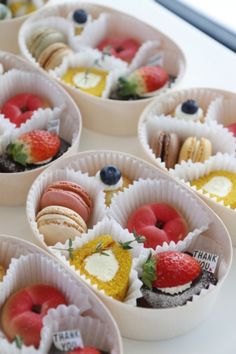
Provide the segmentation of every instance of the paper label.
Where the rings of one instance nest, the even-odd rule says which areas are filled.
[[[57,332],[53,334],[53,342],[56,348],[62,351],[69,351],[78,348],[82,348],[84,347],[83,342],[80,331],[78,330],[66,330],[68,331],[63,331]]]
[[[48,122],[47,130],[52,133],[54,133],[58,135],[59,135],[60,127],[60,120],[58,119],[53,119]]]
[[[215,272],[219,256],[211,253],[199,250],[195,250],[193,254],[193,256],[200,264],[202,269],[210,272],[213,273]]]

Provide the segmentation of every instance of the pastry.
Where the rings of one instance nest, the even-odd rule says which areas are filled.
[[[52,44],[57,43],[62,43],[66,44],[67,40],[64,34],[53,28],[49,27],[39,27],[33,34],[29,39],[27,44],[29,50],[34,57],[35,57],[37,61],[40,55],[44,50],[45,49]]]
[[[190,181],[191,186],[195,186],[197,189],[201,189],[204,193],[208,193],[212,197],[216,198],[218,202],[222,201],[224,204],[229,206],[234,209],[236,208],[236,173],[228,171],[220,170],[216,170],[218,171],[213,171],[206,175],[198,179]]]
[[[187,301],[191,301],[194,295],[199,295],[202,289],[207,289],[212,284],[216,284],[217,280],[214,274],[201,269],[199,262],[194,258],[188,254],[175,251],[167,251],[155,255],[149,258],[143,266],[142,280],[144,285],[141,289],[143,296],[137,300],[137,305],[140,307],[157,308],[167,308],[185,305]]]
[[[138,50],[140,46],[140,44],[137,40],[130,38],[125,39],[117,38],[108,38],[101,41],[97,47],[97,48],[104,53],[108,54],[125,61],[129,63],[131,62]]]
[[[113,196],[120,191],[122,191],[129,186],[132,182],[129,178],[121,174],[121,172],[116,166],[110,165],[106,165],[108,166],[104,166],[101,170],[97,172],[96,177],[97,177],[99,181],[103,183],[103,189],[105,193],[105,201],[107,206],[109,207]]]
[[[129,250],[123,248],[121,244],[114,241],[111,235],[101,235],[83,245],[80,248],[73,250],[73,255],[70,259],[70,264],[75,266],[76,269],[88,279],[90,280],[91,284],[96,284],[97,288],[104,291],[106,295],[113,297],[115,299],[122,301],[125,299],[129,284],[129,278],[132,262],[132,257]]]
[[[60,146],[60,138],[55,134],[47,131],[41,130],[34,130],[21,135],[12,143],[7,146],[7,154],[16,162],[24,166],[28,164],[42,164],[50,162],[59,150]]]
[[[5,276],[6,271],[3,265],[0,264],[0,281],[2,281],[4,276]]]
[[[147,94],[153,93],[158,90],[164,86],[168,83],[169,77],[165,69],[159,66],[146,66],[135,70],[130,74],[126,77],[120,77],[116,89],[111,93],[111,98],[118,99],[132,99],[130,98],[136,99],[146,95]]]
[[[181,240],[185,238],[188,232],[188,227],[186,222],[182,215],[172,206],[164,203],[157,203],[155,204],[148,204],[141,206],[135,210],[133,212],[128,218],[127,227],[129,231],[145,237],[144,247],[149,248],[156,249],[157,246],[162,246],[164,242],[169,244],[172,240],[176,243]]]
[[[59,66],[62,62],[65,56],[67,56],[72,53],[72,50],[66,44],[62,43],[53,43],[42,51],[38,58],[39,65],[47,71],[52,70]]]
[[[232,132],[235,137],[236,135],[236,123],[233,123],[225,127],[231,132],[231,134]]]
[[[175,110],[174,116],[179,119],[182,119],[188,121],[194,121],[194,122],[198,121],[203,122],[204,117],[202,108],[198,105],[197,101],[196,101],[192,99],[189,99],[184,102],[178,105]]]
[[[7,151],[0,155],[0,173],[17,173],[26,171],[38,168],[40,165],[38,164],[29,164],[23,165],[13,160],[12,156]],[[70,146],[71,145],[61,138],[59,138],[60,140],[60,147],[58,151],[53,157],[50,161],[49,160],[47,160],[40,164],[43,165],[47,164],[47,163],[55,160],[60,157],[67,151]]]
[[[86,223],[87,223],[91,214],[92,208],[92,199],[83,187],[78,184],[68,181],[56,181],[49,185],[44,191],[41,197],[40,204],[40,210],[48,206],[62,206],[73,210],[81,216]]]
[[[0,21],[3,20],[8,20],[12,18],[12,13],[10,9],[4,4],[0,3]]]
[[[75,27],[75,31],[76,35],[80,35],[86,25],[92,20],[92,16],[86,11],[83,9],[76,9],[76,10],[69,14],[69,19],[72,20]]]
[[[177,163],[180,147],[180,140],[177,134],[176,133],[166,132],[160,130],[153,134],[153,138],[151,139],[150,146],[154,153],[156,157],[156,158],[160,158],[162,162],[165,162],[165,164],[168,169],[170,168],[174,168],[175,164]]]
[[[43,318],[47,313],[50,308],[55,308],[62,304],[67,305],[67,302],[63,294],[58,290],[52,286],[41,284],[35,284],[17,291],[10,296],[2,307],[1,316],[1,328],[9,341],[13,341],[16,336],[21,336],[23,343],[27,346],[33,345],[38,348],[40,341]]]
[[[188,137],[184,142],[181,148],[179,156],[178,162],[192,160],[192,162],[196,163],[197,162],[203,162],[210,158],[212,154],[212,145],[210,140],[206,138],[200,138],[199,140],[195,137]]]
[[[70,209],[60,206],[56,206],[52,205],[44,208],[37,214],[36,219],[38,229],[41,234],[43,234],[45,243],[49,246],[55,245],[58,242],[65,243],[67,239],[74,239],[75,237],[87,232],[87,226],[85,222],[81,216],[77,213]]]
[[[69,68],[65,74],[61,78],[61,80],[70,85],[74,87],[79,89],[84,92],[96,96],[101,97],[106,86],[107,79],[109,72],[107,71],[91,67],[77,67],[73,68]]]
[[[30,119],[33,113],[40,108],[45,109],[43,108],[49,107],[49,103],[43,98],[37,95],[32,94],[27,92],[23,92],[25,93],[18,94],[12,97],[5,102],[0,109],[0,113],[2,114],[18,127],[19,127],[29,119]]]

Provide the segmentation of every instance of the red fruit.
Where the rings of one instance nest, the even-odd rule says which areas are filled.
[[[67,353],[68,354],[100,354],[101,352],[95,348],[89,347],[86,347],[82,348],[76,349]]]
[[[106,39],[101,42],[97,47],[100,51],[104,51],[103,52],[121,59],[127,62],[131,62],[133,58],[138,50],[140,46],[140,45],[136,40],[132,39],[125,39],[114,38],[110,39]]]
[[[29,93],[22,93],[13,97],[6,101],[1,110],[1,113],[5,115],[6,119],[7,118],[19,128],[21,124],[26,122],[32,115],[34,111],[40,109],[38,108],[43,108],[47,105],[45,101],[40,97],[36,95],[33,95]]]
[[[58,151],[60,147],[60,138],[56,134],[41,130],[35,130],[30,132],[22,134],[21,136],[17,138],[15,142],[8,145],[7,149],[7,153],[13,158],[13,160],[23,165],[29,164],[40,163],[52,158]]]
[[[164,203],[159,203],[155,204],[149,204],[142,206],[133,212],[129,218],[127,227],[130,232],[137,231],[135,232],[139,235],[145,236],[146,240],[143,247],[156,249],[159,244],[160,246],[165,242],[170,243],[172,240],[176,243],[184,238],[187,234],[187,230],[188,230],[186,222],[176,209],[169,205]]]
[[[1,323],[3,331],[9,340],[13,341],[16,336],[22,337],[23,343],[28,346],[33,345],[37,348],[40,342],[40,334],[42,327],[42,320],[50,308],[55,308],[62,304],[68,305],[64,296],[64,295],[58,290],[50,286],[42,284],[33,285],[18,291],[9,298],[3,306],[1,314]]]
[[[173,251],[166,251],[168,252],[163,252],[156,255],[156,280],[152,282],[153,287],[159,288],[174,287],[183,285],[188,283],[196,279],[200,275],[201,271],[201,267],[198,261],[194,258],[187,254],[179,252]]]
[[[231,124],[226,127],[229,131],[233,133],[234,136],[236,136],[236,123],[232,123],[234,124]]]
[[[123,97],[127,97],[136,95],[140,96],[157,90],[164,86],[168,81],[169,77],[166,71],[162,67],[156,66],[146,66],[138,69],[133,72],[126,78],[119,78],[119,86],[117,90],[117,95],[122,98]]]

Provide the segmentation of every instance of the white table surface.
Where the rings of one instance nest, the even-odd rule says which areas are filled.
[[[184,52],[187,60],[187,70],[180,87],[210,87],[236,91],[236,55],[160,6],[150,0],[102,0],[98,1],[94,0],[90,1],[110,6],[131,14],[156,27],[177,42]],[[224,285],[211,316],[199,327],[185,335],[171,340],[158,342],[141,342],[124,339],[124,354],[131,354],[236,354],[236,260],[234,259],[230,273]],[[136,137],[128,138],[106,136],[84,129],[82,134],[80,150],[109,148],[128,152],[144,158]],[[32,235],[26,221],[24,207],[0,207],[0,233],[15,235],[33,241]],[[51,0],[57,3],[61,0]],[[236,257],[236,249],[233,253]]]

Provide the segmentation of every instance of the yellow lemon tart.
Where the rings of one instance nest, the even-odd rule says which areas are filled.
[[[76,68],[69,68],[67,72],[61,77],[62,80],[68,84],[73,86],[89,94],[100,97],[105,89],[107,77],[108,75],[108,71],[106,71],[94,68],[78,67]]]
[[[70,264],[75,266],[75,268],[79,270],[81,274],[85,275],[88,280],[89,278],[92,284],[96,284],[99,290],[103,290],[108,295],[118,300],[123,301],[126,295],[129,285],[129,277],[131,269],[132,257],[128,249],[123,249],[121,245],[113,240],[111,235],[102,235],[97,237],[93,240],[85,244],[80,248],[74,250],[71,258],[70,259]]]
[[[236,173],[231,172],[229,171],[219,170],[217,171],[213,171],[207,175],[204,176],[196,180],[191,181],[190,184],[198,189],[202,189],[204,193],[208,193],[211,197],[215,197],[217,201],[223,201],[225,205],[227,205],[234,209],[236,206]]]

